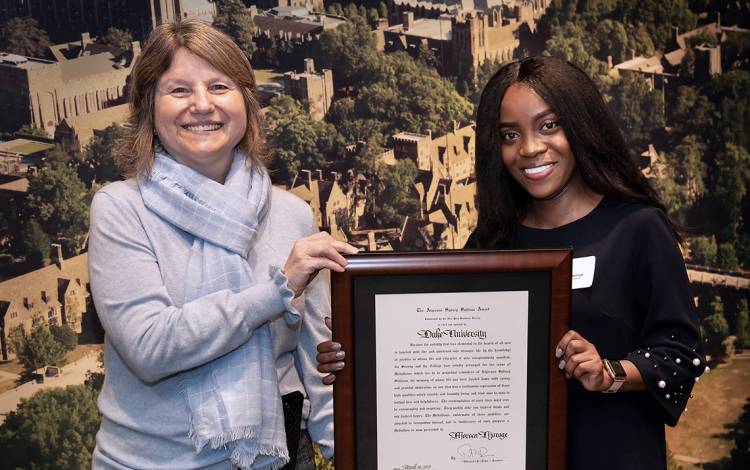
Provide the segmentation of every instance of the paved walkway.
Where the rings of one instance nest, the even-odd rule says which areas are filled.
[[[707,462],[706,460],[689,456],[682,455],[678,454],[673,454],[673,458],[678,461],[689,464],[696,465],[702,464]]]
[[[28,398],[38,391],[46,388],[59,387],[64,387],[68,385],[74,385],[83,383],[89,370],[98,372],[102,371],[96,354],[91,354],[79,360],[63,367],[64,375],[57,377],[45,377],[44,383],[39,384],[34,381],[27,382],[9,391],[0,394],[0,425],[4,422],[6,416],[10,411],[14,411],[22,398]]]
[[[708,284],[714,286],[718,285],[734,287],[738,289],[750,290],[750,278],[737,275],[717,273],[693,268],[688,268],[687,271],[690,282]]]

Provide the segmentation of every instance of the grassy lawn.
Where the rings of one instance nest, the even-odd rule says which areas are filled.
[[[83,345],[79,344],[74,350],[67,353],[67,362],[70,363],[74,362],[84,357],[88,354],[99,354],[103,349],[103,344],[85,344]]]
[[[103,349],[103,344],[85,344],[83,345],[79,345],[72,351],[67,354],[67,363],[69,364],[78,360],[84,357],[88,354],[93,354],[98,355]],[[23,367],[20,362],[14,360],[0,364],[0,372],[6,372],[21,375],[23,371]],[[0,393],[13,389],[17,385],[16,380],[0,374]]]
[[[67,353],[67,362],[69,363],[74,362],[84,357],[88,354],[93,353],[97,354],[103,350],[103,344],[84,344],[82,345],[78,345],[74,350]],[[0,371],[17,374],[21,374],[23,371],[23,367],[21,363],[16,360],[0,363]]]
[[[704,374],[694,388],[693,397],[688,404],[688,410],[682,417],[677,427],[667,429],[667,440],[669,448],[675,455],[675,460],[687,470],[702,468],[718,468],[716,463],[729,456],[734,443],[724,436],[727,432],[725,425],[735,422],[739,417],[746,400],[750,395],[750,353],[746,352],[733,358],[731,362],[720,366],[708,374]]]
[[[279,81],[284,74],[269,70],[254,70],[255,76],[257,83],[267,83]]]
[[[18,361],[14,360],[8,362],[0,363],[0,371],[16,374],[21,374],[23,371],[23,366]]]
[[[14,389],[16,385],[16,381],[13,379],[0,379],[0,393],[1,393]]]

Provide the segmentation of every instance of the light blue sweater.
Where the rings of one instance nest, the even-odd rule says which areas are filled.
[[[302,200],[280,189],[272,188],[269,211],[247,258],[259,282],[236,294],[225,289],[182,305],[173,299],[183,299],[186,265],[193,237],[162,220],[145,207],[135,180],[111,183],[97,193],[92,203],[89,248],[89,265],[92,293],[99,317],[105,330],[105,381],[98,403],[102,416],[93,458],[93,467],[104,469],[142,468],[154,469],[231,468],[226,449],[205,450],[197,454],[188,436],[189,418],[185,401],[179,391],[176,373],[204,364],[234,349],[247,340],[255,328],[270,321],[281,395],[298,390],[306,395],[303,424],[328,457],[333,454],[333,417],[331,388],[322,384],[315,358],[317,344],[331,337],[322,319],[330,313],[326,276],[317,276],[294,304],[304,318],[302,322],[290,327],[280,316],[284,309],[283,294],[289,294],[283,274],[269,275],[270,266],[282,267],[296,239],[317,232],[310,209]]]

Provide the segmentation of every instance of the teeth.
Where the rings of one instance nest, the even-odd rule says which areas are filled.
[[[219,124],[208,124],[206,125],[189,125],[183,126],[187,129],[191,131],[209,131],[218,130],[223,125]]]
[[[541,166],[532,168],[528,168],[523,170],[526,174],[530,174],[531,175],[540,173],[545,171],[553,166],[553,164],[548,164]]]

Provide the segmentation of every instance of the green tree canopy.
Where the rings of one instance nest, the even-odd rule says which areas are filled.
[[[359,12],[356,4],[352,3],[347,3],[345,7],[343,9],[343,13],[345,17],[351,20],[352,19],[361,16]]]
[[[319,54],[321,66],[335,70],[334,79],[337,88],[344,91],[345,96],[336,101],[349,97],[351,101],[333,105],[331,121],[343,126],[340,132],[349,140],[368,140],[374,132],[386,136],[399,131],[419,132],[429,128],[436,135],[441,135],[451,129],[453,121],[464,121],[472,117],[471,103],[457,93],[452,83],[439,75],[434,68],[413,59],[405,53],[382,54],[376,50],[373,36],[365,20],[358,15],[350,21],[320,35]],[[428,51],[423,51],[423,61],[429,61]]]
[[[609,89],[612,99],[610,105],[632,150],[639,153],[645,150],[651,141],[651,135],[653,131],[664,127],[665,122],[663,94],[657,90],[651,90],[648,83],[644,77],[638,74],[627,74],[614,84]]]
[[[72,385],[65,388],[53,388],[41,390],[28,399],[22,399],[16,411],[10,413],[0,428],[0,454],[3,458],[5,468],[31,468],[41,470],[55,470],[59,469],[82,470],[90,468],[96,433],[101,420],[96,403],[96,391],[85,385]]]
[[[78,345],[78,335],[66,324],[61,325],[50,325],[50,331],[53,337],[58,343],[62,345],[65,351],[71,351]]]
[[[726,143],[723,149],[715,155],[716,169],[714,188],[714,195],[726,214],[728,221],[725,239],[734,242],[739,239],[743,222],[742,217],[742,203],[747,193],[750,182],[750,153],[742,146]]]
[[[586,17],[596,20],[607,16],[614,12],[617,6],[617,0],[582,0],[578,2],[578,11],[582,13]]]
[[[639,22],[634,24],[626,24],[626,29],[628,33],[630,47],[636,54],[643,55],[648,57],[653,56],[656,52],[656,48],[646,28],[642,23]]]
[[[428,47],[426,43],[421,43],[419,47],[418,56],[418,61],[422,64],[426,66],[437,70],[440,65],[436,56],[434,52]]]
[[[725,269],[734,270],[738,269],[739,265],[739,261],[736,253],[735,248],[733,243],[723,243],[718,246],[717,251],[717,265],[721,268]]]
[[[216,0],[217,12],[214,18],[213,26],[222,31],[232,38],[243,51],[250,60],[257,47],[252,40],[254,29],[254,25],[248,9],[244,4],[242,0]]]
[[[88,209],[86,189],[74,170],[64,165],[58,164],[42,168],[35,174],[29,177],[29,183],[27,201],[27,217],[36,220],[47,235],[54,240],[61,238],[68,239],[74,248],[78,248],[78,243],[85,235],[88,229]]]
[[[269,129],[268,133],[269,139],[274,148],[274,156],[271,168],[271,174],[275,183],[289,185],[300,170],[305,169],[324,169],[329,159],[336,160],[343,155],[344,142],[333,125],[326,122],[313,119],[300,103],[288,96],[281,96],[273,99],[270,104],[266,114]]]
[[[607,74],[607,67],[606,63],[596,58],[590,45],[589,38],[583,25],[573,22],[563,24],[553,29],[551,38],[547,42],[545,52],[550,55],[569,61],[575,64],[580,68],[593,80],[601,82],[601,76]]]
[[[697,136],[689,135],[683,139],[677,147],[675,147],[674,152],[677,157],[676,160],[681,163],[676,166],[677,170],[677,179],[679,183],[685,186],[687,200],[687,204],[691,205],[703,197],[706,191],[706,187],[702,180],[706,177],[706,166],[703,162],[703,155],[706,151],[706,146],[702,144]]]
[[[750,37],[746,34],[736,34],[732,33],[727,35],[727,39],[721,46],[723,55],[729,63],[730,68],[748,70],[750,69]]]
[[[577,17],[577,2],[573,2],[568,0],[552,0],[550,3],[546,13],[540,20],[538,26],[540,30],[547,32],[552,28],[558,27],[562,24],[568,23],[574,21]]]
[[[12,341],[12,346],[19,360],[27,373],[48,365],[63,366],[66,362],[66,349],[65,345],[56,339],[53,335],[48,324],[38,317],[35,320],[31,333],[14,335]]]
[[[351,161],[347,162],[347,166],[352,169],[357,173],[369,176],[377,176],[381,169],[381,165],[379,159],[385,150],[381,143],[384,140],[381,134],[375,134],[366,140],[364,145],[359,152],[354,155]]]
[[[620,63],[630,58],[630,39],[625,27],[621,22],[609,19],[604,20],[596,23],[593,32],[593,37],[596,41],[596,51],[599,53],[598,58],[602,60],[606,60],[608,56],[612,56],[614,63]]]
[[[452,83],[437,74],[435,70],[418,63],[403,52],[386,55],[386,67],[394,71],[383,79],[361,89],[355,101],[355,111],[357,116],[377,120],[387,124],[383,134],[388,135],[399,131],[422,132],[429,129],[436,136],[442,135],[452,130],[452,121],[462,122],[472,118],[473,108],[469,101],[457,93]]]
[[[319,42],[319,54],[321,66],[335,70],[334,81],[337,88],[356,86],[361,86],[371,83],[383,75],[382,67],[383,55],[376,50],[374,38],[367,23],[363,18],[356,16],[350,21],[341,25],[336,28],[322,33]]]
[[[85,149],[82,158],[82,162],[79,168],[79,174],[83,181],[90,187],[94,182],[103,183],[115,181],[122,179],[122,176],[117,166],[116,161],[119,142],[125,135],[125,130],[121,125],[114,123],[95,135]]]
[[[465,95],[474,106],[474,111],[473,116],[476,117],[476,113],[482,92],[492,76],[496,73],[503,64],[501,61],[487,59],[479,66],[475,77],[473,73]]]
[[[74,166],[80,162],[80,154],[77,152],[69,152],[64,150],[62,146],[56,144],[54,149],[50,150],[46,155],[44,159],[44,164],[48,166],[60,164],[68,166]]]
[[[746,348],[750,347],[750,311],[748,305],[748,298],[739,299],[736,320],[736,328],[737,344],[741,347]]]
[[[14,17],[9,19],[0,25],[0,51],[7,52],[32,57],[44,57],[50,42],[46,32],[38,26],[40,25],[35,19]]]
[[[10,226],[8,222],[8,219],[2,211],[0,211],[0,247],[2,250],[0,253],[5,253],[7,248],[8,248],[7,244],[11,241],[11,237]]]
[[[662,2],[640,2],[636,0],[583,0],[577,1],[553,0],[544,17],[539,20],[538,27],[541,35],[551,39],[554,44],[548,44],[548,52],[555,51],[554,55],[573,57],[575,62],[591,75],[591,65],[585,53],[579,46],[581,42],[589,52],[605,62],[607,55],[612,55],[615,61],[628,60],[631,49],[639,54],[653,55],[657,49],[664,50],[669,44],[672,34],[672,25],[677,26],[682,33],[695,28],[697,18],[690,10],[685,0],[666,0]]]
[[[736,422],[730,425],[730,433],[734,440],[734,446],[731,452],[731,463],[735,469],[750,468],[750,398],[748,398],[743,408],[743,412]]]
[[[716,262],[717,250],[717,246],[715,238],[712,236],[710,237],[697,237],[690,240],[690,261],[695,264],[706,266],[714,266]]]
[[[388,12],[388,8],[386,3],[382,1],[381,1],[378,6],[379,14],[380,18],[385,18],[387,19],[389,15]]]
[[[51,246],[49,238],[36,220],[31,219],[25,222],[24,226],[22,239],[23,243],[23,253],[28,267],[34,269],[43,267],[50,257]]]
[[[327,121],[334,125],[347,143],[361,142],[367,142],[375,139],[380,146],[385,145],[385,139],[384,134],[388,128],[388,124],[371,117],[366,118],[362,118],[357,115],[355,109],[355,100],[349,97],[345,97],[334,101],[327,116]]]
[[[723,342],[729,334],[729,327],[724,314],[724,306],[721,297],[715,296],[710,305],[712,313],[703,319],[701,323],[702,334],[706,353],[716,357],[721,357],[724,352]]]
[[[121,49],[126,50],[131,48],[133,37],[129,31],[120,29],[115,27],[109,27],[105,34],[98,38],[98,42],[102,44],[107,45]]]
[[[375,198],[375,227],[401,227],[405,216],[415,217],[419,215],[419,203],[414,190],[414,182],[417,175],[417,167],[411,159],[399,160],[395,165],[381,164],[378,177],[379,184]]]
[[[670,215],[680,220],[685,220],[685,212],[695,205],[704,195],[706,191],[704,180],[708,171],[702,159],[707,147],[695,136],[689,135],[678,145],[672,150],[663,154],[667,168],[666,180],[657,180],[655,185],[659,190],[663,200],[669,210]]]
[[[687,0],[659,0],[661,1],[638,2],[633,1],[620,3],[628,5],[623,13],[624,19],[631,23],[640,23],[645,26],[657,49],[664,51],[669,44],[672,34],[672,27],[676,26],[681,33],[694,29],[697,23],[697,16],[689,8]]]
[[[698,137],[698,140],[706,142],[715,135],[715,128],[713,130],[715,109],[712,103],[707,96],[694,86],[683,85],[678,88],[674,103],[670,110],[669,123],[678,126],[679,131],[685,135],[694,135]]]
[[[49,138],[48,134],[45,130],[41,128],[33,127],[30,125],[26,124],[18,129],[17,133],[22,134],[41,137]]]
[[[379,19],[380,19],[380,15],[377,9],[375,8],[370,8],[367,12],[367,16],[368,24],[372,27],[374,28],[377,24]]]
[[[341,16],[343,15],[343,11],[342,7],[340,3],[332,3],[327,6],[327,12],[332,15],[337,15]]]
[[[731,70],[719,76],[713,78],[704,90],[711,102],[715,103],[718,118],[715,124],[720,131],[719,135],[723,142],[731,143],[750,149],[750,97],[747,92],[750,88],[750,72],[745,70]],[[715,132],[715,129],[709,129],[710,132]]]

